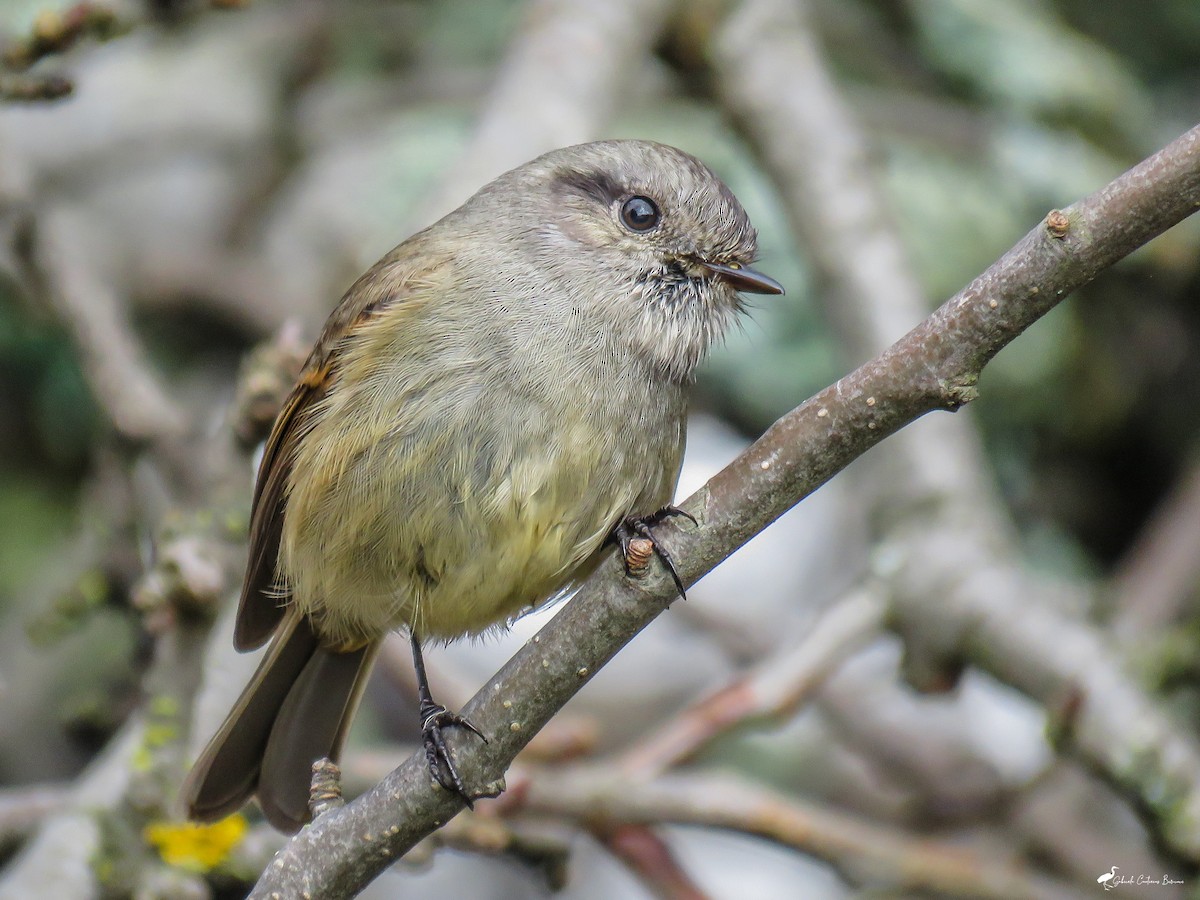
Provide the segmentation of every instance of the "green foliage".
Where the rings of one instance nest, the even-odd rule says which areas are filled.
[[[44,454],[54,464],[66,467],[77,466],[85,457],[95,435],[96,415],[75,351],[64,332],[42,320],[34,320],[8,286],[0,281],[0,384],[5,385],[8,396],[3,401],[13,406],[6,422],[0,423],[0,444],[6,451],[4,457],[12,460],[37,459]]]
[[[1130,135],[1140,126],[1149,107],[1145,93],[1124,62],[1115,53],[1064,22],[1050,4],[1036,0],[914,0],[909,5],[917,31],[918,45],[925,59],[953,78],[967,91],[995,109],[1032,117],[1092,119],[1099,123],[1122,126]]]
[[[74,495],[69,486],[48,478],[39,478],[6,465],[0,468],[0,609],[4,606],[5,598],[23,584],[31,572],[37,571],[51,560],[53,543],[66,536],[72,523]]]
[[[850,25],[826,9],[826,16],[862,30],[858,43],[839,35],[839,67],[862,82],[863,97],[913,112],[910,121],[865,104],[860,111],[879,154],[879,171],[902,235],[933,306],[961,288],[1052,209],[1085,196],[1200,118],[1200,72],[1193,49],[1200,44],[1200,8],[1190,0],[1145,4],[1059,0],[912,0],[900,5],[868,2],[879,18]],[[1046,564],[1069,576],[1118,557],[1200,439],[1194,382],[1200,369],[1200,321],[1191,312],[1200,283],[1200,227],[1176,229],[1086,289],[1004,350],[983,375],[975,411],[982,419],[987,449],[1014,510]],[[888,21],[892,53],[870,67],[856,61],[857,48],[879,43],[879,22]],[[884,124],[872,132],[873,114]]]

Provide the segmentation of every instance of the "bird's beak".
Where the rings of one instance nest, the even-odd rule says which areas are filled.
[[[762,294],[783,295],[785,291],[782,285],[774,279],[753,269],[735,263],[728,265],[705,261],[700,261],[702,265],[720,279],[741,292]]]

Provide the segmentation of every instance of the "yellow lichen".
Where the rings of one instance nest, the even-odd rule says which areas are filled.
[[[156,848],[163,861],[170,865],[193,872],[204,873],[222,864],[241,840],[247,829],[247,820],[240,813],[231,815],[212,824],[199,824],[162,820],[151,823],[145,827],[143,834],[145,840]]]

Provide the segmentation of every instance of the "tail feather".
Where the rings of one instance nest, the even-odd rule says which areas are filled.
[[[185,783],[182,793],[190,819],[211,822],[235,811],[257,792],[268,820],[283,831],[296,832],[308,819],[308,800],[312,762],[322,757],[338,758],[380,642],[343,654],[321,646],[308,618],[292,611],[285,617],[262,662],[225,721],[196,762]]]
[[[313,762],[323,757],[338,760],[352,720],[366,685],[368,675],[381,642],[377,641],[353,651],[341,653],[318,647],[291,688],[278,712],[263,755],[257,791],[259,801],[268,820],[283,831],[298,831],[309,818],[309,797]]]

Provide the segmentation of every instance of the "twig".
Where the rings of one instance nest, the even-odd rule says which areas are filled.
[[[1114,603],[1113,632],[1130,646],[1137,646],[1141,637],[1155,633],[1177,619],[1188,599],[1200,591],[1200,458],[1181,477],[1173,490],[1156,511],[1122,561],[1113,578]]]
[[[79,348],[86,377],[98,401],[119,433],[135,443],[163,440],[180,435],[186,422],[183,412],[168,397],[155,374],[145,362],[145,354],[127,320],[121,300],[96,269],[87,254],[88,240],[67,210],[47,210],[40,219],[32,261],[43,291]]]
[[[699,888],[675,858],[669,845],[651,829],[642,825],[620,825],[609,830],[597,829],[604,846],[634,874],[650,892],[663,900],[705,900],[709,896]]]
[[[986,859],[968,850],[912,836],[898,830],[873,824],[818,804],[794,799],[783,800],[771,791],[739,777],[704,773],[675,774],[631,783],[625,775],[614,770],[583,766],[541,771],[529,782],[522,806],[533,812],[571,817],[594,826],[686,824],[720,828],[758,836],[831,863],[852,882],[881,885],[910,892],[930,891],[957,897],[998,898],[1052,898],[1058,900],[1081,895],[1022,868]]]
[[[0,63],[11,70],[25,70],[46,56],[64,53],[85,37],[94,37],[101,41],[109,39],[127,27],[106,4],[92,2],[80,2],[61,12],[47,9],[38,14],[28,35],[8,43],[0,56]]]
[[[857,456],[921,415],[937,409],[956,409],[973,398],[979,371],[997,352],[1066,296],[1102,270],[1200,207],[1200,128],[1194,129],[1096,193],[1064,210],[1071,227],[1061,239],[1040,224],[994,265],[884,353],[781,418],[760,439],[683,505],[701,524],[688,530],[663,529],[685,584],[691,584]],[[660,571],[635,584],[625,578],[615,558],[607,559],[539,635],[520,650],[463,711],[491,740],[454,743],[459,770],[471,784],[494,788],[517,753],[546,722],[617,651],[660,613],[676,592]],[[328,898],[349,897],[416,842],[461,809],[461,800],[432,788],[423,753],[414,756],[373,789],[297,835],[270,866],[250,896],[262,898],[305,891]],[[1177,849],[1200,860],[1200,817],[1185,814],[1200,803],[1200,781],[1191,770],[1200,767],[1200,752],[1172,743],[1170,759],[1152,747],[1137,746],[1150,772],[1171,771],[1183,776],[1178,785],[1145,784],[1146,798],[1175,797],[1181,822],[1166,835]],[[1104,753],[1109,768],[1118,761]]]
[[[313,763],[310,790],[309,806],[312,818],[316,819],[328,811],[343,806],[345,802],[342,792],[340,767],[329,758],[322,758]]]
[[[61,811],[65,807],[70,795],[70,788],[63,785],[31,785],[0,790],[0,848],[22,838],[39,825],[42,820]]]
[[[47,74],[41,75],[0,73],[0,100],[15,102],[43,102],[64,99],[74,92],[74,84],[69,78],[55,74]]]
[[[882,627],[885,610],[883,599],[870,586],[861,588],[830,607],[797,644],[779,648],[773,656],[718,691],[688,706],[622,755],[621,768],[631,775],[645,777],[663,772],[688,759],[721,734],[747,723],[788,718],[813,694],[836,667]]]

